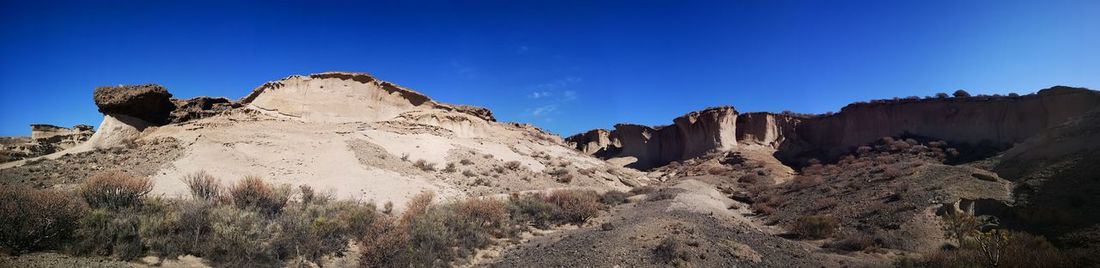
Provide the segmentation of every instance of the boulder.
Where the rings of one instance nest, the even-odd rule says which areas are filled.
[[[162,125],[169,122],[169,115],[176,107],[170,99],[172,95],[162,86],[155,84],[147,84],[143,85],[132,85],[106,86],[96,88],[93,95],[95,102],[101,113],[124,115],[136,118],[157,125]]]

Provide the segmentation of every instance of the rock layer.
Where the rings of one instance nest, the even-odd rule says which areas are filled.
[[[602,158],[612,158],[633,157],[635,161],[626,165],[633,168],[646,169],[663,165],[673,161],[697,157],[711,151],[731,150],[737,147],[736,136],[737,111],[732,107],[709,108],[704,110],[690,113],[673,120],[674,124],[666,126],[652,127],[630,124],[618,124],[613,131],[595,130],[573,136],[566,139],[570,144],[586,153],[596,155]]]
[[[171,100],[172,95],[162,86],[154,84],[147,84],[143,85],[133,85],[107,86],[96,88],[93,95],[95,102],[101,113],[126,115],[137,118],[150,123],[161,125],[169,122],[169,115],[176,107]]]
[[[675,120],[676,124],[662,127],[651,127],[627,124],[616,125],[613,131],[595,130],[572,136],[566,140],[577,149],[600,158],[634,157],[638,160],[629,166],[645,169],[699,156],[710,150],[732,150],[739,144],[759,145],[775,149],[775,156],[785,161],[796,158],[819,157],[829,158],[852,151],[855,147],[872,142],[880,138],[910,135],[944,140],[957,143],[982,144],[1001,146],[1012,145],[1100,106],[1100,92],[1079,88],[1057,86],[1024,96],[987,96],[925,99],[900,99],[850,104],[837,113],[819,116],[805,116],[764,113],[750,113],[738,115],[732,108],[710,109],[686,115]]]

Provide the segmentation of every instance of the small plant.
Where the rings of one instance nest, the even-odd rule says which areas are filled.
[[[121,171],[108,171],[95,174],[83,182],[79,190],[80,194],[91,208],[105,208],[115,210],[136,207],[141,205],[144,197],[152,190],[152,183],[148,178],[135,176]]]
[[[798,175],[790,182],[793,189],[799,190],[808,188],[816,186],[822,184],[823,180],[820,176],[812,175]]]
[[[556,218],[566,222],[573,223],[579,225],[583,223],[588,219],[597,215],[600,209],[599,195],[595,192],[590,190],[556,190],[551,192],[545,197],[546,201],[555,205],[561,209],[560,213]]]
[[[410,158],[409,154],[405,153],[407,154],[402,154],[400,158],[400,160],[405,161],[405,162],[409,161],[409,156]]]
[[[452,173],[457,171],[456,165],[452,162],[453,163],[447,163],[446,167],[441,171],[448,173]]]
[[[838,223],[836,219],[830,216],[805,216],[797,219],[788,226],[789,231],[793,234],[805,239],[821,239],[831,237],[835,232],[838,227]]]
[[[201,171],[184,176],[184,181],[189,188],[193,198],[197,200],[214,201],[221,198],[222,190],[220,183],[218,180],[204,171]]]
[[[459,162],[460,164],[465,165],[470,165],[474,164],[473,161],[472,161],[468,159],[461,159]]]
[[[626,193],[619,191],[615,190],[611,190],[601,195],[600,202],[606,205],[613,206],[629,202],[627,199],[630,195]]]
[[[70,194],[62,192],[49,190],[38,190],[26,188],[17,188],[5,185],[0,187],[0,244],[0,248],[14,254],[19,254],[37,250],[52,249],[57,248],[70,238],[80,218],[84,215],[86,210],[84,206]]]
[[[413,165],[418,168],[424,171],[433,172],[431,171],[436,171],[435,164],[422,159],[418,159]]]
[[[663,239],[654,249],[654,254],[657,261],[679,267],[688,264],[691,259],[691,255],[685,242],[681,239],[673,236],[670,236]]]
[[[561,183],[563,183],[567,184],[571,183],[574,177],[572,174],[568,173],[565,174],[557,176],[556,180]]]
[[[474,177],[478,175],[474,172],[475,171],[470,170],[464,170],[461,174],[467,177]]]
[[[504,163],[504,166],[508,169],[515,171],[519,170],[522,166],[522,164],[518,161],[509,161]]]
[[[873,237],[867,234],[859,232],[848,234],[838,240],[827,243],[825,247],[833,248],[846,251],[861,251],[875,245],[876,243]]]
[[[240,209],[248,209],[255,210],[268,215],[272,215],[281,212],[286,205],[289,198],[289,187],[285,186],[279,187],[270,184],[255,176],[247,176],[228,189],[233,204]]]

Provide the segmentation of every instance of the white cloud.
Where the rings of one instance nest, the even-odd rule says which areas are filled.
[[[559,106],[565,103],[576,100],[579,96],[577,91],[572,89],[577,84],[581,82],[582,78],[570,76],[548,82],[534,85],[530,88],[534,91],[527,95],[529,99],[537,100],[530,104],[534,107],[525,110],[524,116],[532,117],[543,120],[548,122],[553,120],[552,116],[560,113]]]

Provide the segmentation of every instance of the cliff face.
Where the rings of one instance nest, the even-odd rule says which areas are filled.
[[[1045,129],[1062,123],[1100,105],[1100,92],[1080,88],[1052,87],[1031,95],[1015,97],[976,97],[894,101],[890,102],[851,104],[834,115],[807,119],[798,127],[798,135],[806,142],[820,149],[828,155],[833,155],[847,151],[852,147],[868,143],[882,137],[910,134],[941,139],[954,142],[973,143],[987,142],[1006,145],[1021,142]]]
[[[566,139],[572,146],[586,153],[602,158],[632,157],[636,159],[629,167],[645,169],[663,165],[673,161],[697,157],[714,150],[731,150],[737,147],[736,136],[737,111],[731,107],[718,107],[690,113],[673,120],[674,124],[660,127],[652,127],[630,124],[619,124],[611,131],[599,129],[572,136]]]
[[[674,120],[675,124],[656,128],[626,124],[615,125],[615,131],[595,130],[567,138],[580,151],[603,158],[634,157],[638,160],[629,167],[649,168],[702,155],[711,150],[734,150],[738,144],[766,146],[776,150],[775,156],[781,159],[790,159],[809,153],[814,157],[833,157],[883,137],[914,135],[961,143],[1001,145],[1012,145],[1100,106],[1100,92],[1079,88],[1058,86],[1042,90],[1037,93],[1023,96],[991,97],[969,97],[930,99],[905,99],[852,104],[845,107],[838,113],[826,116],[806,117],[767,113],[738,114],[732,107],[715,108],[687,114]]]

